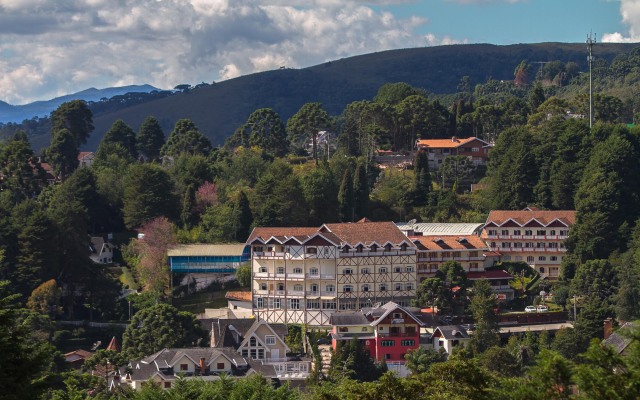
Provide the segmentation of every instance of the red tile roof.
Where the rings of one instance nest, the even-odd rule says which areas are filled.
[[[475,140],[481,141],[485,145],[489,143],[487,143],[475,137],[471,137],[467,138],[462,138],[440,139],[422,139],[417,141],[417,146],[423,148],[456,148],[469,143]]]
[[[545,211],[539,210],[519,210],[515,211],[511,210],[492,210],[489,215],[486,222],[487,224],[491,222],[497,225],[500,225],[510,219],[516,222],[520,225],[524,225],[534,219],[544,225],[548,225],[555,220],[561,221],[569,226],[573,225],[575,222],[576,211],[572,210]]]
[[[420,242],[417,245],[419,250],[481,250],[488,249],[488,247],[477,235],[464,235],[462,236],[459,235],[455,236],[414,236],[409,238],[415,242]]]
[[[254,239],[259,238],[265,241],[272,237],[276,237],[284,239],[290,237],[298,237],[306,239],[318,231],[318,228],[314,227],[255,227],[251,233],[247,241],[248,244],[254,240]]]
[[[342,223],[326,224],[321,228],[321,232],[325,230],[332,233],[340,239],[344,243],[348,244],[353,247],[360,243],[368,246],[375,242],[382,247],[387,241],[397,246],[404,241],[411,247],[416,247],[399,229],[394,222],[373,222],[367,219],[363,219],[355,223]]]
[[[226,299],[233,300],[237,300],[242,301],[251,302],[252,296],[251,292],[249,291],[228,291],[225,296]]]

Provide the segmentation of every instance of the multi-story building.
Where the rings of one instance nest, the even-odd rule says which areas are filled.
[[[485,270],[492,266],[499,258],[499,254],[489,249],[485,242],[477,235],[446,236],[415,236],[409,237],[418,248],[417,263],[417,278],[419,283],[425,279],[433,277],[443,264],[449,261],[458,262],[465,270],[470,281],[481,279],[487,279],[495,292],[503,299],[512,299],[514,295],[513,289],[508,284],[508,280],[513,277],[506,272],[498,270],[490,271]]]
[[[408,304],[415,295],[416,277],[416,246],[391,222],[374,222],[364,219],[354,223],[325,224],[319,228],[297,227],[269,228],[255,227],[247,242],[252,248],[253,297],[252,302],[254,315],[271,323],[301,323],[317,326],[329,324],[329,316],[337,310],[355,310],[381,302],[394,301],[399,304]]]
[[[474,165],[485,165],[488,158],[488,152],[492,145],[475,137],[463,138],[452,137],[451,139],[420,139],[416,141],[416,149],[428,151],[429,169],[435,170],[439,168],[445,158],[449,156],[465,156],[469,158]]]
[[[403,376],[406,372],[403,367],[405,363],[405,356],[408,351],[416,349],[420,346],[420,328],[425,325],[421,318],[408,307],[404,307],[392,302],[370,308],[366,307],[359,311],[338,312],[332,315],[331,320],[332,330],[331,334],[333,347],[335,351],[339,342],[349,341],[356,337],[363,347],[367,349],[374,360],[380,362],[384,360],[389,367],[401,367],[393,368]],[[419,308],[414,310],[419,313]]]
[[[575,211],[570,210],[558,211],[544,211],[529,208],[519,211],[496,210],[491,211],[484,226],[481,237],[486,241],[492,251],[500,252],[502,261],[524,261],[546,278],[557,279],[559,275],[559,268],[566,251],[564,243],[568,236],[570,229],[575,222]]]

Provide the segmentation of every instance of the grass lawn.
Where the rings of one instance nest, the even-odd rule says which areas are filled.
[[[204,312],[205,308],[217,308],[226,307],[228,303],[226,299],[225,300],[226,289],[223,290],[198,292],[181,298],[174,297],[172,301],[173,306],[174,306],[180,310],[187,311],[197,314]]]

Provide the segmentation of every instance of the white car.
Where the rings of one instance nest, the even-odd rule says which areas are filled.
[[[541,305],[537,306],[537,312],[548,312],[548,307],[545,305]]]
[[[525,308],[525,312],[529,313],[531,312],[535,312],[537,311],[535,306],[526,306]]]

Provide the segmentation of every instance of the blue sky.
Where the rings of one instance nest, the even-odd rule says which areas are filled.
[[[147,83],[163,89],[172,88],[178,84],[220,81],[251,73],[283,67],[301,68],[340,58],[392,49],[467,43],[510,44],[548,42],[584,42],[590,30],[596,34],[599,41],[640,42],[640,0],[126,0],[0,0],[0,100],[15,104],[47,99],[93,87],[99,88]]]

